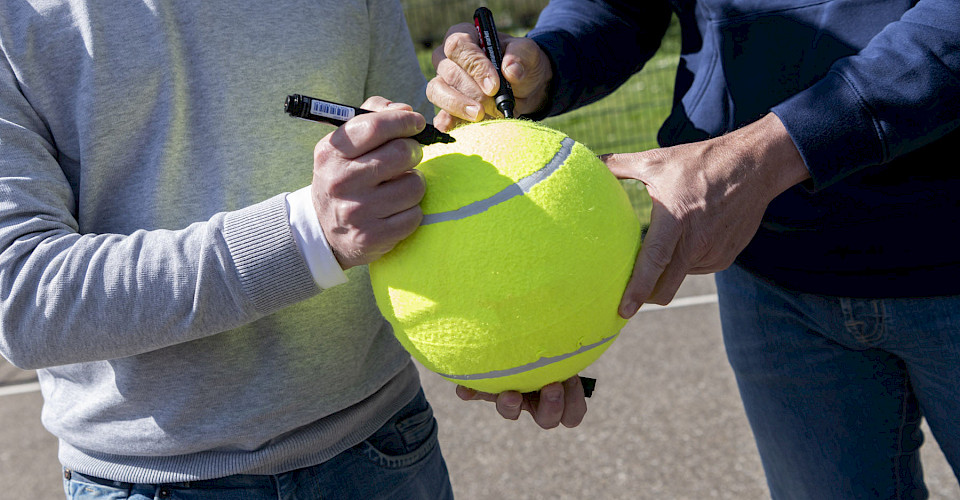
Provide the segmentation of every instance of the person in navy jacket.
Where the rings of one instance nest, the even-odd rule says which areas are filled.
[[[919,458],[924,416],[955,473],[960,473],[960,253],[953,245],[960,226],[960,179],[956,158],[960,129],[960,2],[948,0],[733,0],[617,1],[553,0],[544,10],[535,29],[521,39],[502,34],[503,72],[515,91],[517,113],[533,120],[566,112],[606,96],[643,67],[656,50],[673,14],[680,22],[682,41],[673,108],[658,134],[659,150],[601,156],[616,176],[642,180],[654,202],[651,224],[619,310],[630,318],[643,303],[668,304],[687,274],[716,273],[725,345],[758,446],[773,498],[913,498],[926,496]],[[491,99],[499,85],[494,68],[478,49],[472,24],[456,25],[433,56],[438,75],[428,86],[428,98],[442,109],[434,123],[445,131],[462,122],[502,116]],[[497,400],[502,415],[518,413],[515,394],[465,395]]]

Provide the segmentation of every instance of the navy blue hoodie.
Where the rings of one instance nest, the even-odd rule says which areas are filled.
[[[547,52],[555,68],[549,116],[590,103],[608,94],[643,66],[656,49],[674,11],[683,30],[673,109],[657,136],[662,147],[700,140],[730,132],[772,111],[782,120],[800,152],[813,179],[784,192],[770,204],[757,234],[737,260],[741,265],[781,285],[799,291],[858,297],[900,297],[960,294],[960,250],[954,246],[960,238],[960,161],[956,160],[960,136],[960,2],[954,0],[795,0],[617,1],[553,0],[540,17],[537,27],[528,35]]]

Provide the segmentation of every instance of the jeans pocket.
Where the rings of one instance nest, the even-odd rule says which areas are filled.
[[[438,427],[431,408],[421,393],[417,397],[386,424],[358,447],[367,458],[381,467],[395,469],[408,467],[427,457],[437,446]]]
[[[109,486],[90,481],[76,473],[72,473],[70,479],[64,478],[64,489],[67,500],[124,500],[130,498],[129,489]]]

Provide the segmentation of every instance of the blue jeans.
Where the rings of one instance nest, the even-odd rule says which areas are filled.
[[[855,299],[799,293],[785,290],[736,266],[716,275],[725,346],[757,444],[773,499],[927,498],[918,451],[923,439],[919,425],[924,416],[956,475],[960,475],[960,296],[911,299]]]
[[[417,397],[395,415],[382,427],[365,441],[322,464],[277,475],[236,475],[219,479],[167,484],[137,484],[117,482],[90,477],[68,470],[64,470],[64,486],[67,500],[167,499],[172,500],[229,500],[388,499],[397,500],[420,499],[452,499],[453,495],[446,466],[437,441],[437,425],[430,407],[421,390]]]

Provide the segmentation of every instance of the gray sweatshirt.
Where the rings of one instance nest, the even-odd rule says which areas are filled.
[[[419,386],[415,368],[376,309],[365,268],[349,269],[347,283],[322,291],[316,285],[291,233],[283,194],[311,183],[313,145],[333,128],[288,117],[282,110],[286,94],[301,93],[357,106],[372,94],[408,103],[425,113],[432,112],[399,4],[394,0],[249,2],[245,1],[32,0],[0,3],[0,329],[0,354],[22,368],[38,368],[44,399],[43,424],[60,439],[61,463],[82,473],[129,482],[165,482],[211,478],[240,473],[276,473],[321,462],[364,439],[413,396]]]

